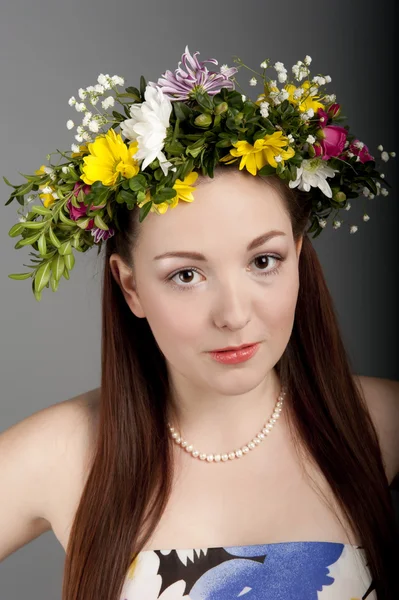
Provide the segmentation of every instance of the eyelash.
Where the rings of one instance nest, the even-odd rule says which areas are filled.
[[[266,257],[275,259],[278,261],[278,265],[270,271],[264,273],[260,273],[260,276],[264,277],[265,276],[275,275],[279,272],[282,263],[285,259],[280,256],[272,254],[261,254],[255,257],[251,262],[253,262],[258,258]],[[188,271],[192,271],[198,273],[200,272],[194,267],[186,267],[188,268],[181,269],[175,272],[166,278],[166,282],[170,282],[176,287],[182,289],[189,289],[193,288],[196,284],[186,284],[179,285],[172,281],[175,276],[179,274]]]

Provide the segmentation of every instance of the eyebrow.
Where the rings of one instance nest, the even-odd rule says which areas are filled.
[[[158,260],[163,258],[176,257],[187,258],[202,261],[207,261],[206,257],[202,254],[197,252],[181,251],[175,251],[169,252],[155,256],[153,260]],[[272,238],[278,236],[286,236],[286,233],[278,230],[272,230],[257,237],[248,244],[247,248],[247,252],[251,251],[260,246]]]

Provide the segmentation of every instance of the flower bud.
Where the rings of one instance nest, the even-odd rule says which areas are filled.
[[[203,114],[198,115],[194,121],[194,124],[200,127],[208,127],[212,122],[212,116],[208,114],[202,113]]]
[[[309,144],[308,147],[308,153],[312,158],[316,156],[316,151],[315,147],[311,144]]]
[[[324,132],[323,128],[319,128],[316,132],[315,137],[321,140],[325,138],[326,136]]]
[[[333,199],[336,201],[341,203],[345,201],[346,199],[346,194],[340,190],[333,195]]]
[[[240,112],[235,115],[234,119],[236,123],[236,124],[240,124],[244,116],[245,115],[241,112]]]
[[[328,108],[327,113],[330,118],[331,118],[335,117],[339,115],[341,111],[341,107],[340,106],[338,103],[334,103]]]
[[[228,106],[227,102],[222,102],[216,106],[214,110],[215,115],[219,115],[227,111],[228,107]]]

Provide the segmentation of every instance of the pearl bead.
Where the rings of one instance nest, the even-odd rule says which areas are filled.
[[[279,396],[270,419],[269,420],[258,434],[253,438],[251,442],[236,450],[228,453],[218,454],[211,454],[201,453],[197,450],[193,450],[193,445],[189,443],[175,431],[170,422],[167,423],[172,439],[195,458],[198,458],[203,461],[212,462],[225,462],[236,458],[240,458],[256,447],[269,435],[277,420],[281,415],[283,404],[283,400],[286,394],[286,390],[283,388]]]

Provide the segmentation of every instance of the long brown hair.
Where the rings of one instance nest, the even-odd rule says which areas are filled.
[[[91,469],[73,522],[66,554],[62,600],[118,600],[129,567],[150,538],[162,516],[170,494],[173,475],[172,444],[167,429],[167,404],[170,392],[165,361],[146,319],[136,317],[131,311],[110,269],[109,258],[115,251],[130,266],[139,231],[138,210],[128,211],[121,204],[120,209],[122,230],[106,242],[102,305],[102,369],[100,410],[97,441]],[[333,304],[316,252],[306,232],[311,208],[307,194],[291,189],[276,175],[263,180],[278,191],[290,216],[294,240],[304,237],[299,263],[300,286],[293,329],[286,350],[275,367],[281,381],[288,389],[286,408],[294,438],[304,454],[318,465],[355,535],[360,539],[373,580],[370,590],[375,589],[379,600],[393,600],[399,597],[397,572],[399,555],[396,522],[377,434],[368,412],[363,396],[353,381],[349,358],[345,350]],[[215,168],[215,176],[220,176],[220,169],[237,168],[224,166]]]

